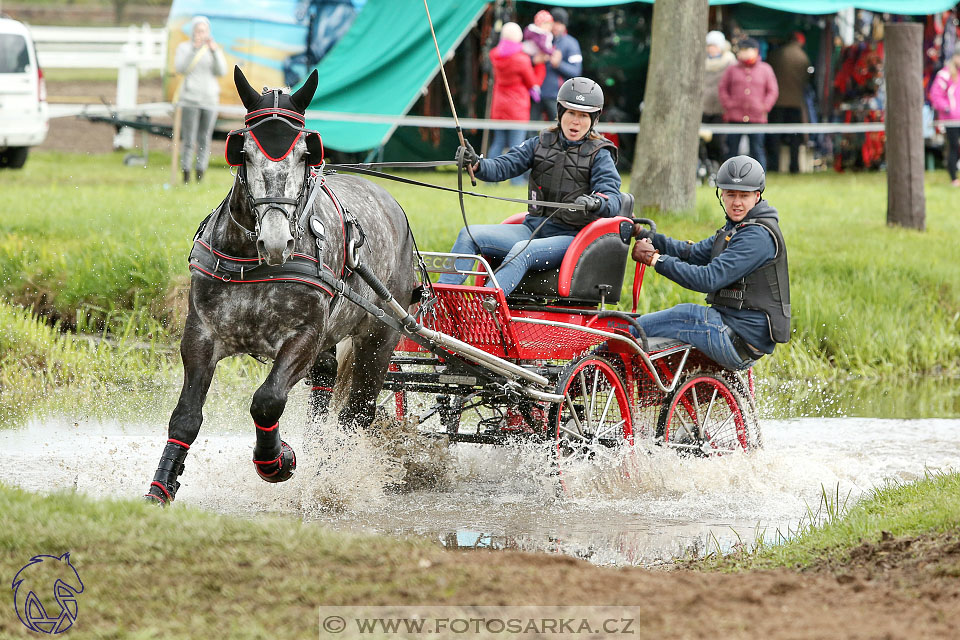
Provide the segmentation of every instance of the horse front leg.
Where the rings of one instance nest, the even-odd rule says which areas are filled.
[[[173,501],[180,484],[177,479],[184,471],[184,462],[190,447],[197,437],[202,421],[202,409],[218,360],[215,343],[211,335],[203,327],[195,313],[191,310],[186,323],[181,344],[181,355],[184,371],[184,382],[178,402],[171,416],[168,427],[168,440],[163,450],[158,468],[145,496],[146,500],[155,501],[164,506]]]
[[[253,454],[253,461],[259,476],[267,482],[276,483],[288,480],[296,468],[296,456],[292,448],[279,437],[279,420],[284,410],[289,392],[293,385],[304,377],[317,359],[319,347],[316,329],[306,329],[284,343],[278,353],[271,371],[264,382],[256,391],[251,406],[251,413],[256,429],[256,443]]]

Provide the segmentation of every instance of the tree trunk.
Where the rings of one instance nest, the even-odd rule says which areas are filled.
[[[699,140],[698,133],[702,115],[702,89],[706,55],[704,37],[708,29],[708,0],[656,0],[653,10],[651,52],[631,180],[630,190],[635,196],[638,211],[650,206],[669,211],[693,210],[695,202],[696,172]]]
[[[885,52],[884,73],[887,99],[885,120],[888,197],[887,224],[925,230],[924,143],[922,121],[923,95],[923,24],[905,22],[885,25]]]

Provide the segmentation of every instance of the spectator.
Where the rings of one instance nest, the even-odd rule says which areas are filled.
[[[960,180],[957,176],[958,148],[960,141],[960,76],[960,52],[956,52],[936,75],[930,87],[929,98],[931,104],[937,112],[937,116],[941,120],[955,121],[956,126],[946,126],[946,163],[952,186],[960,188]]]
[[[538,87],[543,83],[546,71],[546,62],[553,54],[555,50],[553,43],[553,16],[547,10],[539,10],[535,16],[534,23],[528,25],[523,32],[523,50],[531,59],[533,66],[536,83]]]
[[[567,11],[561,8],[554,8],[551,13],[553,17],[553,45],[555,50],[547,64],[545,75],[541,88],[541,101],[533,105],[531,112],[531,120],[538,121],[544,119],[544,114],[549,122],[557,119],[557,97],[559,89],[567,80],[582,74],[582,57],[580,45],[576,38],[568,34],[567,29],[569,19]]]
[[[778,97],[778,88],[775,75],[771,67],[760,59],[758,42],[752,38],[746,38],[741,42],[737,57],[738,62],[727,68],[718,85],[719,97],[724,110],[724,121],[730,123],[766,123],[768,114]],[[763,133],[748,133],[750,153],[765,170],[766,158]],[[730,134],[726,136],[727,158],[738,154],[741,134]]]
[[[777,100],[769,115],[769,122],[774,123],[804,123],[805,90],[808,85],[811,70],[810,61],[804,49],[805,37],[802,32],[795,32],[788,43],[773,51],[768,58],[769,63],[775,74],[779,91]],[[797,133],[790,134],[774,134],[768,137],[770,156],[768,160],[769,171],[779,171],[780,150],[782,139],[786,138],[790,147],[790,173],[799,173],[799,151],[804,135]]]
[[[528,120],[532,96],[539,98],[539,88],[534,79],[534,74],[530,58],[524,51],[521,44],[522,32],[518,23],[510,22],[503,25],[499,43],[490,53],[494,74],[490,118],[497,120]],[[520,144],[526,138],[526,131],[517,129],[494,129],[492,133],[489,150],[490,157],[500,156],[505,150]],[[522,178],[513,178],[511,184],[523,184]]]
[[[731,51],[731,46],[721,31],[709,31],[706,37],[706,60],[703,91],[703,112],[702,123],[723,123],[723,108],[720,101],[718,87],[725,70],[730,66],[736,63],[736,58]],[[726,157],[726,150],[723,143],[726,138],[722,135],[714,135],[707,147],[708,157],[721,163]]]
[[[192,39],[178,45],[175,54],[175,70],[183,76],[183,81],[178,91],[180,97],[176,107],[181,110],[182,122],[180,141],[182,146],[180,160],[184,183],[189,183],[191,161],[196,151],[196,181],[200,182],[208,166],[210,145],[216,120],[220,89],[217,77],[225,74],[227,70],[226,62],[221,49],[212,38],[209,20],[203,16],[195,16],[192,21]]]

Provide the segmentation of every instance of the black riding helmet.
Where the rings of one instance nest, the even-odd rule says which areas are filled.
[[[595,126],[604,105],[604,97],[601,87],[591,79],[584,77],[574,77],[565,81],[558,90],[557,101],[557,115],[558,123],[567,109],[571,109],[589,113],[591,120],[591,130]]]

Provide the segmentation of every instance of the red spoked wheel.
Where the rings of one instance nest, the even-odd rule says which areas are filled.
[[[629,397],[621,376],[606,359],[589,354],[571,363],[561,372],[555,392],[565,398],[551,409],[549,424],[555,436],[555,454],[558,470],[562,475],[565,469],[586,462],[599,462],[612,458],[613,450],[625,444],[633,445],[633,432]]]
[[[759,426],[752,403],[736,384],[721,375],[705,372],[692,372],[667,396],[659,417],[656,436],[663,444],[690,454],[711,456],[755,449],[760,446]]]

